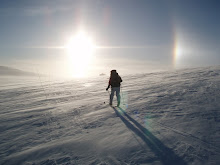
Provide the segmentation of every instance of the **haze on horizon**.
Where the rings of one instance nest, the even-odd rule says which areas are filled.
[[[13,1],[1,0],[0,7],[0,20],[1,24],[0,29],[0,65],[5,65],[28,71],[44,73],[51,75],[68,76],[76,76],[77,73],[89,75],[98,75],[102,73],[108,74],[111,69],[117,69],[121,74],[130,73],[139,73],[184,67],[207,66],[220,64],[219,46],[220,40],[220,23],[219,19],[220,11],[220,2],[216,0],[212,0],[208,1],[204,0],[187,0],[183,1],[177,0],[150,0],[146,1],[142,0],[133,1],[129,0],[113,0],[109,1],[105,0],[96,0],[92,1],[86,0],[81,1],[77,0],[41,0],[35,1],[21,0]]]

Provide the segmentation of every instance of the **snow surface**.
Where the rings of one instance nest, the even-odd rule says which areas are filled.
[[[121,91],[122,100],[121,108],[112,108],[108,105],[109,93],[104,89],[107,87],[108,77],[104,76],[95,79],[83,80],[78,81],[74,80],[65,81],[43,80],[40,76],[33,79],[26,79],[10,77],[0,77],[0,164],[5,165],[16,164],[77,164],[104,165],[111,164],[115,165],[138,164],[150,164],[157,165],[164,164],[168,165],[193,164],[216,165],[220,164],[220,66],[214,67],[187,69],[170,72],[162,72],[125,76],[121,75],[123,80]]]
[[[7,75],[16,76],[37,76],[36,74],[31,72],[27,72],[13,68],[4,66],[0,66],[0,76],[9,76]]]

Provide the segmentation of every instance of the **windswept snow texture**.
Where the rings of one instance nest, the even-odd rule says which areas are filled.
[[[149,164],[158,165],[162,164],[171,165],[199,164],[220,165],[220,67],[210,67],[208,68],[201,68],[180,70],[173,72],[163,72],[148,74],[125,76],[121,75],[123,80],[121,93],[122,99],[121,108],[111,108],[108,104],[109,93],[105,91],[108,81],[108,76],[103,76],[95,79],[76,81],[69,81],[61,82],[37,78],[33,80],[15,79],[11,80],[1,77],[0,94],[0,165],[23,164],[31,164],[50,165],[55,164],[106,165]]]

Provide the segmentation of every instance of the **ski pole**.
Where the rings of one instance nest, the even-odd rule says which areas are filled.
[[[120,89],[121,89],[122,96],[123,104],[124,106],[125,104],[123,94],[122,88],[122,84]]]
[[[108,90],[107,89],[109,96],[110,98],[110,94]],[[105,105],[105,102],[104,103]]]

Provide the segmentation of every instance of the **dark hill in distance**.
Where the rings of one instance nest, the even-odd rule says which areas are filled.
[[[13,68],[5,66],[0,66],[0,76],[36,76],[36,74],[31,72],[28,72]]]

